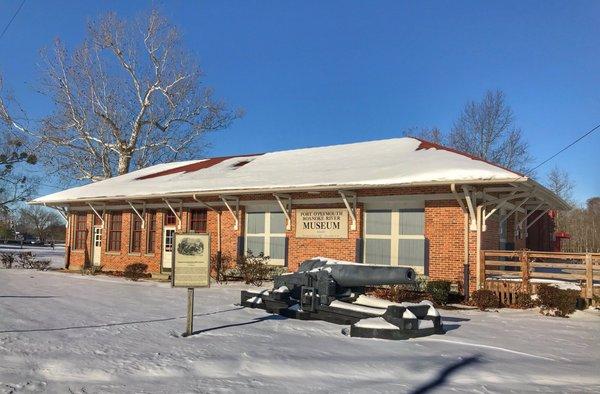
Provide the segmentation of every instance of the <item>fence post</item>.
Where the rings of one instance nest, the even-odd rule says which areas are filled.
[[[592,256],[589,252],[585,255],[586,273],[586,297],[589,299],[593,299],[593,273]]]
[[[482,289],[486,289],[486,275],[485,270],[486,272],[486,266],[485,262],[486,258],[485,254],[485,250],[481,250],[480,252],[480,256],[479,267],[480,272],[479,276],[480,280],[480,286],[478,286]]]
[[[520,261],[521,265],[522,281],[523,286],[526,292],[528,293],[531,291],[530,287],[530,283],[529,260],[529,255],[527,251],[523,250],[522,252],[521,250]]]

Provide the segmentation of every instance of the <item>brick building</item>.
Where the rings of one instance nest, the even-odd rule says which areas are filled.
[[[478,286],[479,250],[533,248],[526,235],[542,222],[545,227],[551,226],[545,215],[551,209],[567,209],[563,201],[530,178],[451,149],[411,137],[230,157],[221,157],[156,165],[121,176],[41,197],[31,203],[57,207],[68,219],[66,264],[70,270],[99,264],[108,270],[123,270],[126,265],[140,261],[149,265],[149,271],[167,273],[171,268],[173,234],[177,232],[210,233],[212,254],[232,260],[248,252],[268,254],[271,263],[286,266],[292,271],[304,259],[321,256],[372,264],[406,265],[432,278],[452,280],[462,289],[467,281],[471,290]],[[552,229],[538,230],[534,234],[552,234]]]

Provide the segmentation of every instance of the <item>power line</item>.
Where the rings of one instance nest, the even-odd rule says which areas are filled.
[[[19,6],[16,11],[11,18],[0,34],[0,39],[2,39],[2,38],[14,20],[18,14],[21,10],[26,0],[22,0]]]
[[[584,138],[591,134],[595,131],[600,128],[600,124],[598,124],[587,132],[566,146],[545,160],[530,170],[530,173],[534,171],[557,156],[561,153],[568,149],[580,141]]]

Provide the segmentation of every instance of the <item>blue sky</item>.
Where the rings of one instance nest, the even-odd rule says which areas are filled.
[[[68,45],[77,44],[83,36],[87,19],[112,9],[126,17],[155,5],[182,30],[186,43],[199,57],[209,85],[232,106],[245,108],[246,115],[229,129],[210,136],[211,147],[208,156],[265,151],[393,137],[412,127],[438,127],[447,132],[467,101],[481,98],[487,89],[503,89],[538,163],[600,122],[600,2],[586,1],[501,2],[457,1],[450,2],[350,1],[102,1],[28,1],[0,43],[0,67],[6,83],[34,116],[41,116],[50,108],[47,99],[34,91],[39,78],[39,50],[60,36]],[[555,164],[570,172],[576,184],[575,197],[579,202],[600,193],[600,130],[538,170],[540,181]],[[4,26],[21,0],[0,1],[0,26]],[[39,194],[55,191],[45,186]]]

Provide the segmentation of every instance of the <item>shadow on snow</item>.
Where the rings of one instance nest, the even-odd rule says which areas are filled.
[[[410,393],[414,394],[422,394],[427,393],[434,389],[444,385],[446,383],[449,376],[470,365],[475,364],[481,362],[481,355],[475,355],[473,356],[467,357],[452,364],[446,367],[438,373],[438,375],[432,381],[425,384],[417,388]]]
[[[39,332],[45,332],[69,330],[101,328],[107,327],[131,325],[147,323],[162,322],[182,319],[186,319],[186,316],[182,316],[178,317],[173,317],[154,319],[131,321],[127,322],[111,323],[91,325],[73,326],[53,328],[24,329],[8,330],[1,330],[0,334],[5,333],[16,333]],[[222,313],[244,309],[243,307],[229,309],[199,314],[194,314],[195,317],[206,316]]]

